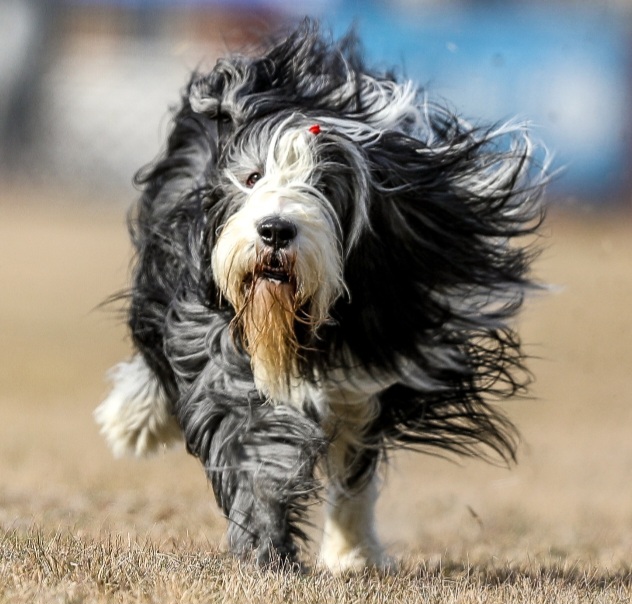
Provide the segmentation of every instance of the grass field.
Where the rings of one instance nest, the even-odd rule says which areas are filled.
[[[532,360],[531,367],[536,376],[532,400],[510,402],[505,406],[524,436],[518,467],[508,470],[470,461],[459,464],[407,453],[395,457],[387,470],[379,508],[379,531],[392,553],[402,559],[402,570],[388,577],[369,572],[362,576],[335,578],[320,572],[304,576],[264,573],[231,560],[221,549],[224,524],[198,462],[181,450],[166,451],[150,461],[113,460],[90,416],[107,389],[105,371],[130,352],[120,318],[96,306],[126,283],[129,255],[123,205],[61,199],[59,195],[0,191],[0,507],[0,604],[19,602],[270,602],[438,602],[630,602],[632,598],[632,244],[632,221],[630,215],[553,214],[547,226],[546,249],[536,268],[539,277],[559,287],[552,294],[531,301],[520,323]]]

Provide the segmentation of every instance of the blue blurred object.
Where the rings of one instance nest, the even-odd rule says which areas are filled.
[[[512,118],[530,122],[535,138],[541,140],[555,156],[554,166],[563,170],[551,188],[554,194],[599,201],[618,198],[630,189],[630,90],[630,33],[627,25],[632,9],[627,14],[604,3],[539,2],[486,0],[445,2],[424,0],[199,0],[64,0],[69,4],[117,6],[136,11],[195,9],[212,11],[220,9],[247,15],[248,11],[272,14],[281,24],[283,15],[296,20],[307,14],[320,19],[339,37],[354,25],[364,44],[368,62],[379,69],[399,68],[400,74],[423,86],[431,99],[444,99],[467,119],[498,123]]]
[[[234,10],[263,9],[294,12],[298,9],[302,12],[309,13],[331,3],[331,0],[311,0],[307,3],[294,0],[67,0],[67,4],[80,5],[97,5],[135,9],[160,8],[176,10],[194,7],[209,8],[221,8]]]
[[[341,35],[354,24],[363,41],[369,61],[379,67],[402,66],[402,73],[426,87],[430,97],[445,97],[465,117],[499,121],[516,116],[532,123],[536,136],[556,155],[554,165],[564,169],[552,188],[555,193],[600,201],[620,194],[629,184],[629,40],[626,22],[617,12],[591,7],[578,8],[558,3],[543,4],[483,2],[432,10],[399,10],[384,2],[341,1],[319,16],[330,19],[335,35]]]

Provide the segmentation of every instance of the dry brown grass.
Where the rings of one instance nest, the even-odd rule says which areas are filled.
[[[571,564],[554,559],[535,560],[521,565],[503,562],[430,564],[420,557],[408,557],[398,572],[388,575],[368,571],[363,574],[338,577],[322,572],[300,575],[282,571],[263,571],[236,561],[225,554],[196,547],[189,542],[173,542],[169,548],[159,548],[152,541],[136,541],[110,536],[97,539],[82,539],[68,532],[45,535],[40,531],[32,530],[23,533],[15,530],[5,534],[0,544],[0,603],[17,601],[78,603],[131,602],[231,603],[236,602],[275,604],[298,602],[306,604],[361,602],[365,604],[429,602],[466,602],[515,603],[558,602],[562,604],[578,602],[628,602],[632,595],[630,571],[624,569],[604,573],[603,569],[584,564]]]
[[[410,454],[397,455],[388,469],[378,512],[379,530],[393,553],[404,558],[402,570],[394,575],[335,578],[318,572],[305,576],[261,572],[232,560],[220,550],[224,525],[198,463],[180,450],[168,451],[149,461],[113,461],[90,416],[106,389],[104,371],[129,353],[123,326],[114,315],[95,309],[102,300],[125,284],[129,254],[121,203],[108,208],[85,202],[81,205],[42,194],[0,191],[0,429],[0,604],[11,602],[417,602],[630,602],[632,597],[632,344],[632,225],[629,216],[553,216],[549,223],[550,238],[537,270],[545,280],[562,286],[559,292],[531,303],[521,326],[531,353],[540,357],[530,365],[537,377],[533,401],[509,402],[507,409],[525,437],[518,467],[509,471],[474,462],[458,464]]]

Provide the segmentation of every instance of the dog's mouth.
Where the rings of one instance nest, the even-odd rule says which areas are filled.
[[[282,268],[278,267],[273,267],[264,267],[260,274],[263,278],[272,282],[279,283],[290,283],[290,277],[289,273]]]
[[[281,284],[290,283],[291,279],[291,271],[288,260],[285,255],[271,254],[257,265],[255,272],[256,276],[271,282]]]

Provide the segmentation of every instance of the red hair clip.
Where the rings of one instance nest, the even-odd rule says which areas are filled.
[[[309,132],[315,135],[319,134],[321,131],[321,127],[319,126],[321,125],[315,124],[309,128]]]

